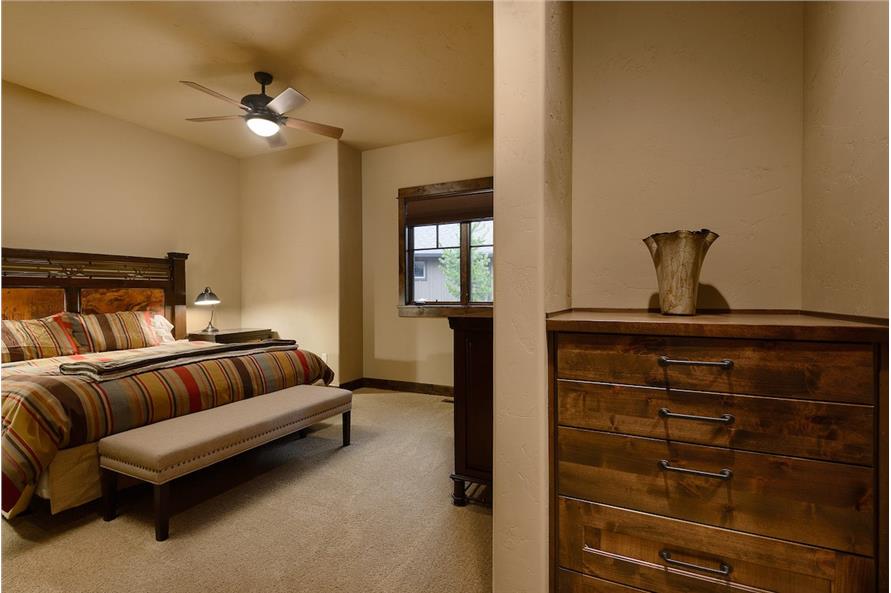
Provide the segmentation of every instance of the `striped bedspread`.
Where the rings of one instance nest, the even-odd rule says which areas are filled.
[[[76,362],[106,362],[131,358],[146,354],[172,354],[214,347],[211,343],[181,341],[154,347],[77,355],[2,364],[2,432],[0,438],[2,457],[2,511],[4,517],[11,518],[27,507],[40,475],[60,450],[99,440],[105,436],[173,417],[195,412],[300,384],[309,384],[321,380],[328,385],[334,378],[333,371],[315,354],[294,347],[194,361],[177,366],[132,374],[125,377],[99,381],[84,376],[64,375],[58,370],[61,364]]]

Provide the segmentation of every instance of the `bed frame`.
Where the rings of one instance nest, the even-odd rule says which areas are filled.
[[[186,293],[185,264],[188,254],[171,252],[162,258],[155,258],[9,248],[2,248],[2,319],[34,319],[65,311],[77,313],[106,313],[130,310],[151,310],[162,314],[174,324],[174,336],[178,339],[186,338]],[[81,505],[100,496],[100,488],[97,443],[89,443],[74,448],[61,450],[42,476],[34,494],[49,501],[52,514]]]
[[[178,339],[186,338],[186,297],[185,264],[188,253],[169,252],[165,258],[155,258],[9,248],[2,248],[2,319],[34,319],[64,311],[76,313],[107,313],[131,310],[150,310],[163,314],[174,326],[174,336]]]

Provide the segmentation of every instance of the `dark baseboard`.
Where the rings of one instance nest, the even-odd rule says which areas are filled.
[[[382,389],[394,391],[403,391],[417,393],[428,394],[440,396],[453,397],[454,391],[452,386],[391,380],[365,377],[349,381],[340,385],[341,389],[354,390],[364,387]]]
[[[364,378],[356,379],[342,383],[339,386],[340,388],[352,391],[360,388],[364,386]]]

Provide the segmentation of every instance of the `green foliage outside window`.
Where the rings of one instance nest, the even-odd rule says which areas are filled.
[[[460,284],[460,254],[458,249],[450,249],[444,251],[440,257],[439,262],[445,281],[446,288],[451,297],[456,301],[460,300],[461,287]]]
[[[492,288],[493,284],[491,260],[491,254],[487,253],[482,250],[474,249],[471,255],[471,293],[470,298],[471,302],[487,302],[492,301]],[[439,261],[445,280],[446,289],[454,300],[460,301],[461,291],[460,256],[458,249],[448,249],[440,256]],[[472,237],[471,244],[476,244],[484,241],[485,237],[477,233],[476,225],[471,226]]]

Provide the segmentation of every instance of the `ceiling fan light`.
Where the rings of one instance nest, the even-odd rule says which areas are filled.
[[[248,128],[254,133],[262,137],[269,137],[274,135],[278,132],[280,127],[279,124],[266,118],[260,117],[251,117],[246,120]]]

